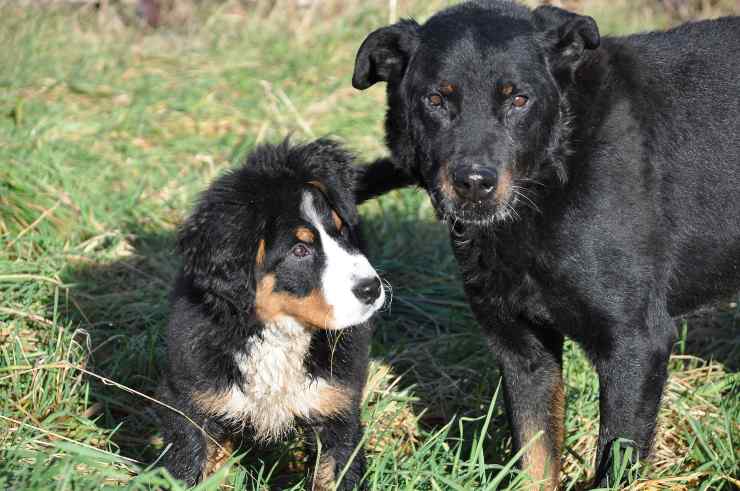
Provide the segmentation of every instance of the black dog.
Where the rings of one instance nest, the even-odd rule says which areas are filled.
[[[278,440],[297,425],[310,427],[322,444],[318,467],[312,472],[312,489],[330,489],[362,439],[358,408],[366,378],[371,331],[367,321],[384,302],[385,295],[378,276],[359,249],[358,218],[353,193],[355,177],[351,156],[329,141],[322,140],[302,146],[264,146],[254,151],[246,164],[213,182],[179,232],[179,249],[184,258],[184,267],[175,285],[171,318],[167,331],[168,363],[159,398],[191,419],[165,408],[159,411],[165,443],[171,445],[164,458],[165,466],[174,476],[194,485],[229,455],[229,444],[245,435],[247,443]],[[339,489],[353,489],[364,475],[364,454],[360,448],[345,474]]]
[[[598,442],[596,483],[608,483],[610,449],[619,438],[632,440],[643,457],[648,454],[676,331],[672,318],[716,297],[739,291],[740,275],[740,17],[688,24],[666,32],[601,39],[593,19],[548,6],[531,10],[506,1],[469,2],[441,11],[422,26],[409,19],[370,33],[357,54],[353,85],[362,90],[380,81],[388,82],[387,142],[394,158],[370,166],[359,191],[362,199],[415,182],[427,190],[440,217],[447,221],[471,307],[488,336],[503,371],[507,406],[516,448],[523,445],[542,429],[545,435],[526,452],[523,463],[534,477],[549,480],[549,488],[558,485],[563,426],[562,348],[564,335],[577,340],[589,354],[599,374],[601,422]]]

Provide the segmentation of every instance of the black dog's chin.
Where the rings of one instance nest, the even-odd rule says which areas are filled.
[[[518,215],[515,209],[513,200],[508,200],[502,203],[496,203],[494,200],[477,203],[450,198],[436,193],[431,195],[433,204],[438,217],[442,221],[447,223],[451,227],[455,224],[481,227],[494,226],[498,224],[515,220]]]

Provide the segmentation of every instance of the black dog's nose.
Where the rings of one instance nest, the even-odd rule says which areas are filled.
[[[364,303],[371,304],[380,296],[381,290],[381,281],[376,277],[361,279],[352,290],[355,296]]]
[[[486,198],[495,190],[497,182],[497,172],[492,168],[467,165],[461,165],[456,167],[453,173],[452,178],[454,190],[460,197],[471,201],[478,202]]]

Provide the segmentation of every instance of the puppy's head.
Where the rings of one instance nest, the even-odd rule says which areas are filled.
[[[185,261],[185,273],[202,293],[204,301],[219,310],[236,310],[264,322],[272,322],[290,316],[305,325],[323,329],[341,329],[365,322],[382,306],[385,296],[379,277],[359,248],[357,209],[353,200],[354,176],[351,157],[330,141],[320,140],[304,146],[262,146],[254,152],[245,166],[220,178],[204,194],[195,211],[182,228],[179,242]]]
[[[464,3],[438,13],[422,25],[407,20],[377,30],[369,35],[358,51],[353,78],[355,88],[365,89],[380,81],[387,81],[388,111],[386,119],[387,139],[395,161],[409,167],[429,192],[439,215],[464,223],[487,224],[518,216],[520,207],[536,207],[536,191],[551,175],[562,180],[565,176],[562,166],[569,124],[569,104],[561,97],[576,81],[584,78],[581,72],[588,52],[599,46],[599,34],[593,19],[552,7],[541,7],[532,12],[526,7],[507,1],[473,2]]]

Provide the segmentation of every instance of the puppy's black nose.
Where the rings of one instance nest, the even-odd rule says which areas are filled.
[[[488,197],[494,192],[497,182],[497,174],[496,170],[491,168],[467,165],[459,165],[454,170],[452,176],[453,186],[456,192],[460,197],[474,202],[478,202]]]
[[[371,304],[380,296],[381,290],[381,281],[376,277],[361,279],[352,290],[355,296],[364,303]]]

